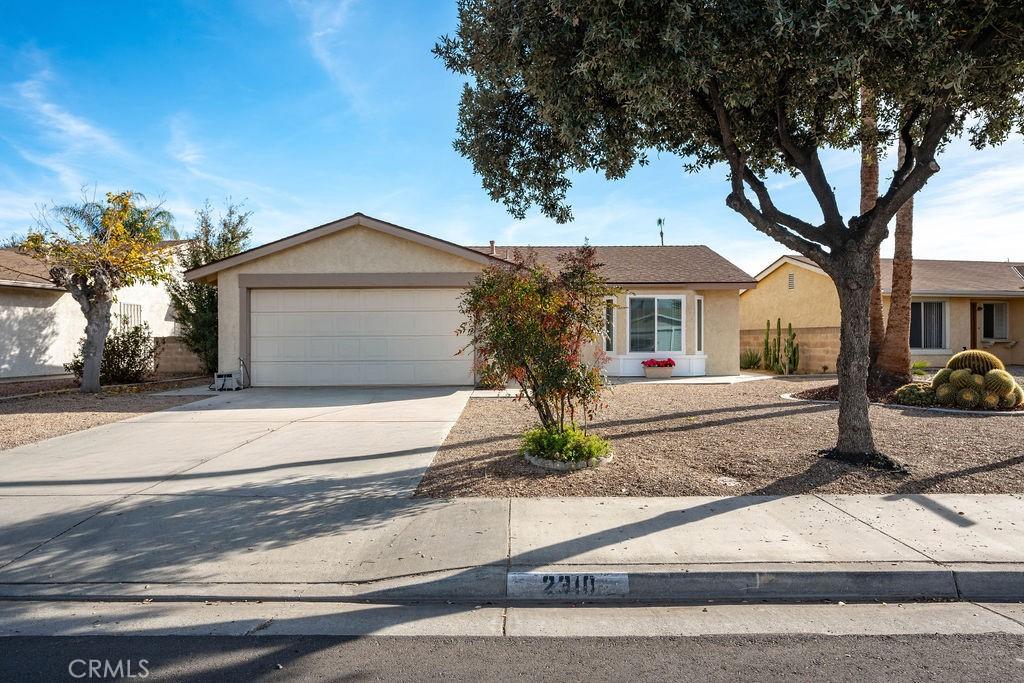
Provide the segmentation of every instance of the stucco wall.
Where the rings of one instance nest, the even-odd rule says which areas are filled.
[[[275,253],[218,273],[219,329],[219,366],[222,372],[237,371],[240,350],[239,335],[239,303],[238,274],[331,273],[474,272],[483,268],[480,263],[453,255],[369,228],[354,226],[280,252]]]
[[[16,377],[64,373],[63,364],[70,361],[84,332],[84,319],[77,304],[69,294],[56,291],[24,288],[0,287],[0,377]]]
[[[0,287],[0,378],[64,374],[63,365],[71,360],[78,348],[79,340],[84,336],[85,320],[77,303],[68,293],[49,290],[15,287]],[[112,312],[118,312],[118,303],[138,304],[142,306],[142,319],[149,323],[154,337],[174,336],[174,322],[170,312],[170,302],[164,286],[138,285],[118,290]]]
[[[745,291],[740,297],[740,329],[746,330],[763,329],[767,320],[771,320],[773,325],[780,317],[784,326],[791,322],[794,327],[806,328],[829,327],[837,325],[840,317],[838,294],[834,285],[828,276],[791,264],[785,263],[760,281],[755,289]],[[788,276],[791,272],[795,275],[794,289],[788,289]]]

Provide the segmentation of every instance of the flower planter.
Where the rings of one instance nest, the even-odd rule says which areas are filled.
[[[525,453],[524,458],[530,463],[549,470],[560,471],[573,471],[583,469],[590,467],[599,467],[613,460],[614,454],[610,453],[604,457],[596,458],[592,458],[586,461],[561,461],[544,458]]]
[[[671,377],[673,372],[674,367],[644,367],[645,377],[649,379],[666,379]]]

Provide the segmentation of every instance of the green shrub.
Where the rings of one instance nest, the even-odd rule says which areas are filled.
[[[477,387],[481,389],[503,389],[507,387],[508,383],[508,378],[500,373],[494,363],[488,363],[480,366],[477,370]]]
[[[911,366],[911,371],[913,375],[918,376],[923,376],[927,374],[928,365],[927,361],[914,361]]]
[[[918,382],[914,382],[899,387],[894,393],[896,402],[902,405],[915,406],[932,406],[935,402],[935,393],[929,384]]]
[[[564,431],[553,428],[538,427],[528,430],[523,434],[520,453],[557,461],[587,461],[593,458],[600,458],[610,454],[611,443],[596,435],[587,433],[571,424]]]
[[[120,316],[115,316],[115,322],[106,339],[100,370],[102,384],[121,384],[142,382],[155,372],[157,368],[156,357],[158,344],[152,337],[148,324],[144,322],[139,325],[131,326],[122,324]],[[79,352],[64,367],[65,371],[72,372],[80,382],[84,366],[83,349],[86,340],[82,338],[79,345]]]
[[[996,356],[988,352],[980,350],[966,350],[953,355],[947,363],[947,367],[953,370],[963,369],[967,369],[976,374],[984,375],[992,369],[1006,370],[1003,362]]]
[[[740,365],[741,369],[752,369],[759,368],[761,364],[762,354],[755,349],[745,349],[741,351],[740,358]]]

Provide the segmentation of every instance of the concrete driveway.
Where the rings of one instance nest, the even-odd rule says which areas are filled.
[[[96,592],[96,584],[121,584],[120,591],[152,583],[187,585],[237,583],[252,586],[269,583],[302,585],[366,580],[506,561],[508,502],[499,500],[437,501],[409,498],[468,399],[471,391],[445,388],[317,389],[250,389],[44,441],[0,453],[0,595]],[[457,551],[429,554],[440,546]]]

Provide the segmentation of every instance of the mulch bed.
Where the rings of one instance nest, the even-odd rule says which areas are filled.
[[[537,421],[527,404],[505,399],[472,398],[419,485],[416,495],[425,497],[614,496],[779,495],[806,493],[1024,493],[1024,449],[1019,415],[961,415],[872,405],[871,417],[878,449],[908,464],[909,476],[857,467],[821,457],[836,442],[836,405],[787,401],[779,396],[835,382],[793,377],[729,385],[631,384],[615,386],[592,429],[612,442],[616,459],[603,467],[566,473],[545,472],[517,456],[518,435]]]

